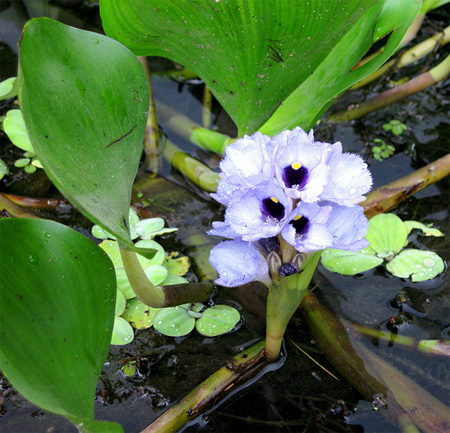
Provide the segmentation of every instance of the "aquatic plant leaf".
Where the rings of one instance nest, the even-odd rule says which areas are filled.
[[[383,2],[369,3],[364,2],[365,9],[356,22],[339,17],[340,22],[347,23],[348,27],[335,41],[331,51],[322,54],[321,61],[317,66],[311,65],[308,57],[303,67],[307,68],[308,74],[295,91],[284,101],[270,118],[259,130],[268,135],[273,135],[284,130],[300,126],[307,131],[314,126],[317,121],[337,97],[354,84],[362,80],[383,65],[395,52],[414,19],[420,11],[421,0],[387,0]],[[386,35],[388,38],[385,45],[373,58],[359,67],[353,68],[374,42]],[[327,9],[334,11],[335,6],[331,6],[329,2],[323,2]],[[317,27],[318,31],[323,32],[323,28]],[[293,19],[298,19],[294,14]]]
[[[126,298],[122,291],[119,289],[117,289],[116,301],[115,312],[115,316],[121,316],[124,311],[126,307]]]
[[[5,162],[1,159],[0,160],[0,181],[5,175],[9,174],[10,171],[9,168]]]
[[[188,272],[190,265],[189,257],[183,256],[177,257],[179,253],[172,253],[166,257],[163,265],[167,268],[169,273],[175,274],[180,276],[184,275]]]
[[[116,41],[99,34],[76,29],[47,18],[37,18],[26,23],[20,46],[20,66],[23,76],[20,100],[25,123],[34,149],[51,180],[74,205],[90,219],[112,233],[131,249],[135,250],[129,235],[128,218],[132,184],[138,168],[147,116],[148,102],[148,87],[146,75],[139,61],[128,49]]]
[[[172,337],[184,336],[190,333],[195,328],[195,318],[190,316],[188,313],[189,304],[184,304],[179,306],[166,308],[161,309],[156,315],[154,319],[154,328],[163,334]]]
[[[164,228],[165,223],[164,219],[158,217],[156,218],[150,218],[139,221],[136,225],[135,229],[137,234],[143,239],[150,239],[155,236],[173,232],[179,230],[176,228]]]
[[[3,125],[4,130],[13,144],[17,147],[25,151],[34,153],[34,150],[27,132],[21,110],[14,109],[7,112]]]
[[[134,328],[139,329],[145,329],[149,328],[153,325],[154,319],[157,313],[160,309],[153,308],[148,306],[141,302],[138,298],[134,298],[129,301],[125,310],[122,316],[125,320],[129,322]]]
[[[160,285],[166,278],[168,274],[168,270],[164,267],[160,265],[151,265],[144,269],[145,273],[151,282],[155,285]]]
[[[17,77],[11,77],[1,82],[0,83],[0,101],[6,99],[11,98],[17,95],[18,90],[18,86]]]
[[[180,284],[188,284],[189,282],[187,279],[182,277],[182,276],[170,273],[169,273],[166,278],[161,285],[167,286],[165,285]]]
[[[0,368],[15,388],[29,400],[43,409],[63,415],[75,423],[85,422],[92,426],[85,431],[96,431],[93,424],[95,388],[110,344],[113,325],[116,296],[116,285],[111,261],[95,243],[79,233],[61,224],[49,220],[27,219],[2,219],[0,223],[0,236],[2,247],[0,251],[0,330]]]
[[[444,262],[440,256],[433,252],[414,249],[405,249],[386,265],[387,270],[397,277],[402,278],[406,278],[411,277],[412,282],[418,282],[428,280],[433,278],[444,271]]]
[[[413,229],[417,229],[422,231],[425,235],[426,236],[432,236],[441,237],[445,235],[440,231],[440,230],[424,224],[417,221],[408,220],[403,222],[406,226],[408,235]]]
[[[393,214],[379,214],[370,219],[369,224],[369,229],[367,233],[366,238],[369,242],[372,249],[376,251],[378,257],[387,258],[391,258],[403,248],[407,239],[407,231],[406,227],[400,218]]]
[[[128,321],[121,317],[116,316],[114,322],[114,326],[111,341],[111,345],[125,345],[133,341],[134,337],[134,332],[131,326]]]
[[[239,311],[232,307],[225,305],[214,305],[203,312],[201,316],[196,322],[196,328],[199,333],[207,337],[214,337],[228,332],[232,330],[240,320],[240,315]]]
[[[321,263],[330,271],[339,273],[343,275],[354,275],[369,270],[378,266],[383,263],[383,259],[373,255],[335,249],[326,249],[322,254],[321,259]]]
[[[153,55],[167,57],[194,71],[202,78],[237,125],[240,135],[256,131],[282,104],[289,103],[288,110],[281,112],[271,125],[265,127],[265,133],[271,135],[289,127],[299,125],[307,130],[324,106],[335,96],[380,66],[392,53],[420,7],[420,1],[399,0],[405,10],[393,29],[382,26],[384,32],[394,31],[381,55],[353,75],[348,73],[371,46],[383,1],[373,0],[362,2],[358,0],[301,1],[295,0],[242,0],[209,2],[184,0],[101,0],[100,10],[105,33],[121,42],[138,55]],[[288,97],[300,84],[302,88],[292,100]]]

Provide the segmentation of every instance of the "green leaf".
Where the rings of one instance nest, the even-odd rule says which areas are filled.
[[[119,289],[117,289],[116,301],[115,312],[115,316],[121,316],[124,311],[126,307],[126,298],[122,291]]]
[[[375,250],[378,256],[384,258],[390,258],[401,250],[407,240],[407,232],[406,227],[400,218],[393,214],[379,214],[369,220],[369,229],[366,238],[369,242],[371,247]]]
[[[17,77],[11,77],[1,82],[0,83],[0,101],[6,99],[11,98],[17,95],[18,89]]]
[[[412,282],[418,282],[432,279],[444,270],[444,263],[441,257],[439,257],[435,252],[412,249],[406,249],[399,254],[391,261],[386,266],[387,270],[397,277],[402,278],[406,278],[411,277]]]
[[[209,337],[214,337],[228,332],[232,330],[240,320],[240,315],[239,311],[232,307],[225,305],[214,305],[203,312],[201,317],[196,321],[196,330],[202,335]]]
[[[343,275],[354,275],[369,270],[378,266],[383,263],[383,259],[372,255],[335,249],[325,249],[321,256],[321,262],[330,271],[339,273]]]
[[[10,171],[9,168],[5,162],[1,159],[0,160],[0,181],[5,175],[9,174]]]
[[[438,229],[430,227],[432,226],[427,226],[417,221],[410,220],[402,222],[406,225],[408,235],[413,229],[417,229],[422,231],[425,235],[426,236],[432,236],[441,237],[445,235]]]
[[[392,28],[382,28],[384,32],[395,30],[384,50],[372,61],[350,74],[348,72],[371,46],[373,34],[377,28],[382,1],[336,0],[321,1],[275,0],[193,1],[187,0],[101,0],[100,10],[105,33],[126,45],[137,55],[153,55],[167,57],[194,71],[202,78],[237,125],[240,135],[256,131],[278,107],[277,118],[263,129],[271,135],[295,124],[304,127],[311,124],[325,105],[338,94],[379,67],[391,55],[420,7],[420,2],[405,0],[398,1],[404,9]],[[295,96],[287,97],[295,90]],[[289,104],[285,111],[284,104]]]
[[[308,72],[305,78],[298,87],[279,107],[271,117],[259,130],[264,133],[271,136],[286,129],[291,129],[296,126],[300,126],[307,131],[312,127],[336,98],[354,84],[362,80],[383,65],[395,52],[414,19],[420,11],[421,0],[387,0],[374,2],[356,2],[356,7],[363,6],[360,10],[358,16],[336,17],[340,25],[344,25],[345,29],[340,30],[340,35],[334,38],[330,53],[322,51],[319,44],[314,54],[320,53],[320,63],[316,65],[310,63],[310,54],[303,59],[302,65]],[[353,70],[353,68],[374,42],[380,37],[390,34],[384,46],[372,59]],[[319,26],[314,27],[313,31],[323,35],[327,35],[328,27]],[[339,6],[331,5],[329,1],[321,3],[330,11],[335,11]],[[299,17],[295,14],[291,14],[291,19],[296,21]],[[340,27],[334,23],[329,24],[335,29]],[[383,7],[380,13],[381,4]]]
[[[157,313],[161,309],[152,308],[148,306],[141,302],[138,298],[134,298],[129,301],[125,310],[122,316],[124,319],[132,324],[134,328],[139,329],[145,329],[149,328],[153,325],[154,319]]]
[[[134,337],[134,332],[131,326],[124,318],[116,316],[114,322],[114,327],[111,340],[111,345],[125,345],[133,341]]]
[[[44,409],[67,417],[76,423],[89,420],[93,432],[94,400],[97,381],[109,348],[113,326],[116,291],[115,279],[111,261],[91,240],[63,225],[52,221],[33,219],[2,219],[0,223],[0,272],[2,276],[0,287],[0,367],[15,388],[29,400]]]
[[[155,316],[153,325],[155,329],[165,335],[173,337],[183,336],[188,334],[195,328],[195,318],[190,316],[188,313],[189,304],[184,304],[179,306],[166,308],[161,309]]]
[[[5,119],[3,123],[4,130],[13,144],[17,147],[23,150],[30,152],[34,152],[34,150],[27,132],[21,110],[15,109],[7,112]]]
[[[146,76],[141,64],[131,52],[119,43],[102,35],[76,29],[47,18],[36,18],[26,24],[20,46],[20,66],[23,77],[20,101],[25,121],[33,146],[39,159],[52,181],[69,200],[90,219],[103,227],[134,249],[129,235],[128,218],[132,184],[138,168],[148,109],[148,86]]]

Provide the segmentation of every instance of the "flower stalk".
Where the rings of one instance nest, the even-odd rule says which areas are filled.
[[[288,323],[292,316],[299,306],[307,290],[321,254],[321,251],[307,255],[301,272],[280,279],[278,284],[274,284],[270,287],[267,300],[266,331],[266,337],[265,356],[268,361],[272,362],[277,360],[279,356],[283,338]]]

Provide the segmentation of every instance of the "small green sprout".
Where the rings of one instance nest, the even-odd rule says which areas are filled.
[[[442,232],[416,221],[403,221],[394,214],[381,214],[372,218],[369,223],[369,228],[366,238],[371,245],[358,252],[353,252],[334,249],[326,249],[322,255],[321,262],[328,270],[345,275],[354,275],[374,268],[380,265],[385,261],[386,270],[398,278],[410,278],[414,282],[426,281],[435,277],[444,270],[444,263],[441,257],[433,252],[414,249],[404,249],[408,243],[407,237],[412,229],[419,229],[427,236],[443,236]]]
[[[407,126],[396,119],[394,119],[387,123],[382,126],[383,130],[387,131],[391,131],[394,135],[401,135],[407,128]]]
[[[8,175],[10,171],[9,168],[5,162],[1,159],[0,160],[0,180],[6,175]]]
[[[381,139],[376,138],[375,140],[374,138],[374,143],[378,143],[378,145],[374,146],[373,145],[371,149],[373,154],[374,159],[381,161],[388,158],[393,155],[395,151],[395,147],[391,145],[387,145],[385,141]]]
[[[15,161],[14,165],[19,168],[23,168],[25,172],[30,174],[35,172],[39,168],[43,167],[37,159],[27,131],[25,125],[21,111],[17,109],[12,110],[8,111],[3,121],[3,129],[13,144],[17,147],[25,151],[24,156]]]

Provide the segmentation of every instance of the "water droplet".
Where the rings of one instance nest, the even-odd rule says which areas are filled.
[[[428,258],[426,259],[424,259],[423,263],[425,267],[429,267],[428,268],[432,267],[436,264],[435,260]]]

